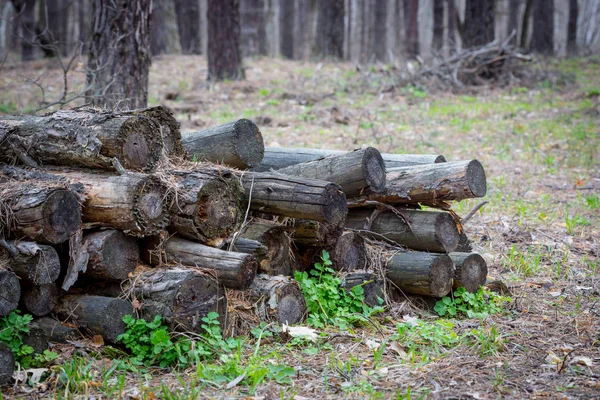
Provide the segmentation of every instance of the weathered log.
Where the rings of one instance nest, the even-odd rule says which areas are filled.
[[[485,284],[488,271],[487,264],[484,258],[480,255],[476,253],[464,253],[454,252],[449,254],[456,267],[454,275],[453,288],[456,289],[462,286],[469,292],[477,292],[481,286]]]
[[[467,236],[463,226],[463,229],[461,230],[459,242],[455,250],[454,249],[455,252],[470,253],[473,251],[473,247],[472,242],[468,236]]]
[[[146,240],[143,251],[144,259],[153,265],[160,265],[164,261],[168,263],[180,263],[186,266],[194,267],[214,273],[218,282],[228,288],[243,290],[249,287],[257,272],[257,261],[252,255],[221,250],[177,237],[173,237],[165,241],[161,241],[157,236]],[[164,259],[160,259],[156,254],[164,255]]]
[[[242,217],[242,201],[244,193],[238,178],[227,169],[204,168],[200,170],[188,171],[169,171],[168,175],[176,187],[176,193],[171,209],[171,219],[170,230],[175,232],[181,236],[196,241],[217,245],[239,229]]]
[[[88,259],[87,268],[83,275],[83,277],[101,280],[110,280],[121,281],[127,279],[130,273],[134,272],[139,260],[139,249],[135,238],[126,235],[122,232],[117,230],[104,230],[101,231],[89,233],[84,236],[84,245],[88,255]]]
[[[170,192],[166,184],[155,176],[138,173],[130,173],[123,175],[94,174],[80,171],[52,171],[57,174],[65,177],[72,181],[83,184],[86,198],[83,209],[83,221],[96,226],[112,227],[123,231],[127,234],[137,236],[146,236],[156,234],[166,227],[169,222]]]
[[[293,227],[293,239],[296,244],[303,246],[326,247],[330,247],[335,244],[343,232],[343,227],[339,226],[333,226],[316,221],[306,220],[295,220]]]
[[[92,295],[65,295],[60,298],[53,312],[62,320],[69,320],[79,327],[88,329],[91,333],[102,336],[107,343],[117,343],[117,337],[125,332],[124,316],[133,313],[133,308],[130,302],[123,299]]]
[[[53,283],[58,279],[61,269],[60,259],[56,250],[52,246],[38,244],[34,242],[18,241],[10,241],[10,245],[16,250],[17,254],[9,255],[7,250],[0,248],[0,255],[5,251],[9,258],[9,264],[12,271],[25,283],[31,285],[40,285]]]
[[[487,190],[485,172],[480,162],[476,160],[420,165],[410,167],[394,168],[387,170],[387,176],[386,189],[384,193],[376,193],[353,199],[349,202],[349,206],[354,207],[363,205],[367,201],[376,201],[389,204],[410,203],[436,204],[440,201],[455,200],[485,196]]]
[[[33,348],[33,354],[41,354],[48,348],[49,344],[49,337],[43,329],[34,322],[31,322],[28,327],[29,332],[23,334],[23,344],[29,346]]]
[[[150,118],[160,125],[162,138],[165,151],[169,157],[183,157],[185,153],[181,139],[180,124],[175,118],[171,109],[162,105],[142,109],[138,109],[124,112],[123,114],[145,116]]]
[[[91,167],[95,168],[114,169],[112,159],[117,158],[121,165],[129,170],[150,171],[154,169],[162,154],[163,146],[159,124],[151,118],[140,116],[125,115],[88,109],[86,110],[61,110],[46,116],[5,116],[0,118],[0,159],[9,162],[16,160],[30,166],[42,164]]]
[[[11,381],[13,374],[15,370],[15,360],[14,355],[11,349],[7,344],[0,342],[0,386],[7,385]]]
[[[380,239],[384,238],[400,245],[416,250],[443,253],[454,251],[458,244],[460,235],[455,221],[449,213],[411,210],[368,209],[361,208],[350,210],[346,222],[346,227],[360,232],[368,237]]]
[[[347,154],[349,151],[341,150],[319,149],[295,148],[265,147],[264,156],[262,161],[258,167],[253,168],[254,171],[261,172],[272,170],[276,170],[298,164],[313,161],[327,156]],[[409,166],[413,165],[446,162],[445,156],[439,155],[401,154],[381,154],[387,168],[392,168]]]
[[[328,182],[317,180],[287,176],[275,173],[259,173],[245,172],[240,174],[246,197],[250,202],[250,210],[288,217],[318,221],[337,226],[345,221],[347,210],[346,196],[338,185]]]
[[[77,338],[81,336],[80,332],[76,329],[66,325],[61,324],[61,323],[53,318],[49,317],[44,317],[34,320],[34,323],[43,330],[50,341],[57,342],[64,342],[67,340],[72,340]]]
[[[448,294],[452,288],[452,280],[454,273],[454,264],[449,256],[445,254],[439,254],[415,252],[398,253],[388,260],[386,267],[386,275],[399,289],[406,293],[428,296],[442,297]]]
[[[0,317],[7,315],[12,311],[18,307],[21,294],[21,289],[18,277],[11,271],[2,268],[0,264]]]
[[[242,169],[258,166],[263,158],[264,150],[264,145],[262,135],[258,127],[252,121],[245,119],[242,119],[226,124],[195,132],[182,134],[182,142],[190,158],[199,161],[206,161],[223,164]]]
[[[291,248],[292,244],[290,237],[290,227],[283,226],[272,222],[262,221],[253,221],[247,225],[241,235],[245,239],[255,240],[263,244],[267,247],[267,257],[268,263],[259,264],[259,272],[269,275],[280,275],[291,276],[295,268],[296,261],[294,260]]]
[[[318,179],[335,183],[341,186],[347,197],[352,197],[361,195],[365,192],[378,193],[385,190],[386,175],[386,168],[382,157],[378,150],[372,147],[368,147],[340,155],[335,155],[299,164],[289,166],[278,170],[277,172],[286,175],[301,177],[312,179]]]
[[[299,264],[299,269],[304,271],[308,269],[316,262],[321,262],[322,252],[324,250],[328,252],[332,264],[331,266],[334,270],[346,272],[365,268],[367,261],[367,252],[366,245],[363,238],[358,233],[347,231],[342,234],[332,247],[321,247],[299,246],[298,252]]]
[[[256,308],[256,315],[263,321],[270,322],[274,321],[281,324],[285,323],[291,325],[299,323],[304,320],[306,312],[306,303],[298,282],[288,277],[280,276],[271,276],[262,274],[257,276],[248,292],[253,303]]]
[[[380,306],[381,302],[384,298],[384,291],[382,282],[373,274],[365,271],[353,271],[343,275],[341,286],[347,290],[352,290],[353,287],[359,286],[363,288],[364,302],[371,307]]]
[[[0,191],[0,212],[2,216],[0,223],[0,231],[4,231],[10,237],[26,237],[41,243],[54,244],[61,243],[68,239],[70,235],[78,230],[81,222],[81,207],[75,194],[63,184],[32,181],[28,182],[9,181],[2,184]]]
[[[28,311],[35,316],[43,316],[49,314],[54,308],[58,302],[59,292],[55,283],[48,283],[50,284],[28,286],[24,288],[22,298],[23,298],[23,302]]]

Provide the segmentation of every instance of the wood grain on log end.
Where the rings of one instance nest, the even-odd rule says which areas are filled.
[[[105,230],[86,234],[84,239],[89,257],[87,267],[84,276],[88,278],[92,278],[102,280],[116,280],[121,281],[127,279],[129,274],[133,272],[139,261],[139,249],[135,238],[126,235],[122,232],[117,230]]]
[[[469,292],[475,293],[486,281],[488,270],[486,261],[482,256],[476,253],[460,253],[456,252],[449,254],[455,264],[456,268],[454,276],[453,288],[455,289],[462,286]]]
[[[0,317],[7,315],[12,311],[18,307],[19,301],[21,294],[21,289],[18,277],[11,271],[0,269]]]
[[[119,132],[119,137],[121,144],[119,150],[122,154],[117,156],[121,161],[124,168],[137,171],[149,172],[154,170],[162,154],[163,144],[162,138],[156,132],[157,123],[144,117],[132,117],[124,121]]]
[[[454,273],[454,265],[450,257],[444,254],[436,257],[431,266],[430,277],[430,286],[432,295],[436,297],[442,297],[448,294],[452,288],[452,280]]]
[[[236,143],[237,154],[241,162],[248,168],[258,166],[262,160],[264,153],[264,144],[261,132],[256,124],[250,120],[246,119],[240,119],[234,123],[233,129],[234,129],[236,136]]]
[[[280,276],[270,276],[262,274],[257,276],[248,292],[256,306],[257,313],[260,319],[264,321],[275,321],[291,325],[302,322],[306,313],[306,303],[298,282],[288,277]]]
[[[68,190],[57,190],[50,195],[43,204],[42,215],[41,229],[33,239],[52,244],[57,244],[68,240],[71,235],[78,230],[81,223],[81,207],[75,194]]]
[[[467,167],[467,180],[469,188],[474,197],[484,197],[487,192],[486,176],[485,171],[481,163],[477,160],[471,160]]]
[[[435,220],[435,239],[441,246],[445,252],[452,252],[458,245],[460,238],[457,225],[453,217],[449,213],[443,212],[437,212]]]
[[[352,232],[345,232],[338,240],[336,244],[331,251],[331,258],[333,262],[333,268],[339,271],[352,271],[358,269],[363,269],[366,267],[367,257],[367,252],[364,240],[359,234]]]
[[[386,168],[385,163],[381,154],[378,150],[372,147],[368,147],[364,152],[363,163],[363,174],[369,190],[374,193],[382,192],[385,190],[386,178]]]
[[[7,344],[0,342],[0,386],[6,385],[11,381],[15,368],[15,361],[13,352]]]
[[[56,281],[60,275],[61,267],[59,256],[57,252],[52,246],[44,245],[40,245],[34,242],[11,242],[20,253],[10,260],[10,266],[13,272],[28,284],[37,285],[49,284]],[[2,249],[0,249],[0,254],[2,253]]]
[[[59,293],[56,283],[49,283],[51,284],[37,285],[25,288],[23,292],[23,301],[28,311],[35,316],[43,316],[51,313],[58,301]]]
[[[169,209],[169,202],[168,189],[164,183],[154,176],[150,176],[143,180],[138,186],[135,202],[135,213],[138,219],[138,223],[142,229],[149,230],[153,232],[165,228],[168,224],[170,216]],[[144,234],[150,234],[150,231]]]
[[[342,226],[346,218],[348,210],[347,205],[346,197],[337,184],[328,184],[325,189],[324,198],[326,202],[323,206],[323,210],[324,222],[328,223],[335,226]]]

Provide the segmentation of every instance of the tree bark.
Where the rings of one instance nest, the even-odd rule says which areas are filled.
[[[362,286],[364,293],[364,301],[366,305],[373,307],[381,305],[380,299],[383,300],[385,295],[384,296],[383,284],[374,274],[364,271],[355,271],[344,274],[341,286],[349,291],[356,286]]]
[[[577,37],[577,22],[579,13],[579,9],[578,0],[569,0],[569,13],[567,39],[567,51],[570,56],[574,56],[578,54]]]
[[[545,55],[551,55],[554,51],[554,0],[534,0],[533,5],[533,30],[531,42],[531,50],[537,53]]]
[[[10,242],[11,246],[19,252],[10,256],[9,264],[12,271],[25,283],[29,285],[41,285],[53,283],[58,279],[61,269],[59,257],[57,252],[53,247],[45,245],[41,245],[34,242],[21,241],[17,242]],[[0,247],[0,259],[4,251]]]
[[[21,55],[22,61],[30,61],[35,59],[35,48],[36,50],[35,41],[36,37],[35,22],[35,8],[36,0],[12,0],[15,11],[18,17],[17,22],[20,26],[20,33]]]
[[[404,293],[437,297],[442,297],[448,294],[452,288],[452,280],[454,273],[454,265],[452,260],[448,255],[442,254],[434,254],[414,252],[396,254],[388,262],[386,268],[387,277]]]
[[[370,200],[390,204],[396,204],[407,203],[412,204],[421,203],[429,205],[436,205],[439,201],[458,200],[485,196],[487,191],[485,171],[478,160],[464,161],[422,165],[418,166],[388,169],[387,174],[386,190],[382,194],[372,194],[349,201],[349,207],[359,206]]]
[[[62,320],[71,320],[76,326],[87,329],[94,334],[101,335],[106,342],[114,344],[117,342],[117,337],[125,332],[125,324],[122,319],[125,315],[133,313],[133,308],[130,302],[122,299],[92,295],[66,295],[61,297],[54,310],[55,314]]]
[[[13,353],[9,346],[7,344],[0,342],[0,386],[7,385],[12,379],[13,374],[15,370],[15,361]]]
[[[54,283],[49,283],[51,284],[38,285],[27,287],[23,290],[23,294],[22,296],[24,305],[29,312],[35,316],[44,316],[52,312],[58,301],[59,294],[57,285]]]
[[[163,141],[159,134],[161,128],[155,120],[146,117],[123,115],[107,112],[100,112],[93,110],[84,111],[58,111],[45,117],[31,116],[0,117],[0,159],[9,162],[19,160],[26,165],[33,166],[44,163],[56,165],[77,166],[108,169],[114,169],[112,159],[116,158],[124,168],[141,171],[149,171],[154,169],[162,154]]]
[[[262,135],[258,127],[252,121],[245,119],[241,119],[236,121],[215,127],[183,135],[183,144],[188,153],[190,158],[200,161],[206,161],[223,164],[242,169],[258,166],[262,160],[264,152],[264,145]]]
[[[247,225],[241,236],[246,239],[255,240],[263,244],[267,247],[267,263],[259,264],[258,272],[271,275],[279,275],[292,276],[295,269],[295,261],[292,255],[292,242],[290,238],[290,234],[291,228],[273,223],[255,221]]]
[[[333,247],[343,233],[343,227],[339,226],[333,226],[315,221],[307,220],[295,220],[293,227],[293,240],[297,245],[316,247]]]
[[[455,0],[447,0],[447,18],[448,36],[448,40],[449,52],[452,56],[456,51],[457,45],[457,20],[458,16],[455,3]]]
[[[388,56],[387,52],[388,48],[387,41],[387,25],[386,27],[387,16],[389,12],[388,7],[388,0],[375,0],[374,5],[374,22],[372,38],[372,50],[377,61],[384,62],[388,61]]]
[[[101,231],[89,233],[84,236],[84,245],[89,256],[86,270],[83,276],[89,279],[107,281],[122,281],[128,278],[129,274],[133,272],[138,264],[139,260],[139,250],[137,242],[133,237],[125,235],[123,232],[116,230],[104,230]]]
[[[267,322],[277,322],[279,325],[285,323],[289,325],[300,323],[304,320],[307,311],[306,304],[304,297],[297,282],[291,278],[279,276],[258,275],[251,286],[248,290],[251,299],[256,308],[256,313],[261,320]]]
[[[0,317],[8,315],[11,312],[18,307],[21,293],[21,289],[18,277],[13,272],[6,269],[0,264]]]
[[[253,255],[256,258],[258,265],[257,271],[262,271],[270,269],[270,260],[267,246],[258,241],[241,237],[239,237],[234,239],[234,241],[227,244],[227,245],[231,245],[231,250],[235,252],[249,254]]]
[[[347,211],[347,205],[345,196],[340,186],[324,181],[287,176],[275,173],[255,173],[247,172],[239,175],[241,179],[251,210],[294,218],[314,220],[336,226],[343,224]]]
[[[495,8],[496,0],[466,0],[465,10],[464,29],[462,33],[463,47],[470,48],[487,44],[491,42],[495,39]]]
[[[340,185],[347,197],[352,197],[360,195],[364,192],[368,192],[379,193],[385,190],[386,175],[385,171],[386,169],[384,161],[381,155],[377,149],[370,147],[365,149],[355,151],[340,155],[334,155],[317,160],[294,165],[279,170],[276,172],[286,175],[294,176],[312,179],[318,179],[331,182]]]
[[[279,0],[280,2],[280,51],[283,57],[289,59],[294,59],[294,36],[295,32],[294,25],[294,13],[295,1],[285,0]]]
[[[321,1],[316,4],[318,8],[316,34],[316,40],[314,54],[319,57],[342,59],[344,54],[343,50],[344,40],[344,15],[345,13],[344,0],[330,0],[328,1]]]
[[[248,56],[267,55],[266,35],[265,26],[265,21],[264,0],[240,0],[240,14],[241,36],[241,42],[242,52],[244,56]]]
[[[208,0],[208,7],[207,11],[208,23],[208,81],[236,80],[242,80],[245,78],[242,66],[242,60],[240,48],[240,25],[239,0]]]
[[[462,253],[454,252],[449,254],[456,267],[454,275],[453,288],[464,287],[469,292],[477,292],[481,286],[485,284],[488,271],[487,264],[484,258],[480,255],[476,253]]]
[[[152,15],[150,25],[150,39],[152,55],[170,54],[179,53],[181,50],[176,11],[174,1],[152,1]],[[194,26],[198,28],[199,17]],[[192,11],[190,8],[188,12]]]
[[[459,241],[460,236],[456,223],[451,215],[445,212],[438,212],[407,210],[401,210],[393,211],[385,209],[351,209],[346,221],[346,227],[354,230],[358,230],[368,237],[379,239],[383,237],[400,245],[416,250],[441,253],[454,251]]]
[[[182,53],[185,54],[202,54],[202,48],[200,16],[200,5],[199,0],[175,0],[175,7],[177,19],[177,25]]]
[[[522,27],[520,41],[520,48],[528,48],[528,42],[529,30],[531,19],[531,14],[533,7],[534,0],[525,0],[526,3],[524,12],[523,17]]]
[[[519,30],[519,20],[520,8],[521,0],[509,0],[508,11],[507,34],[509,35],[514,32],[515,34],[514,38],[510,41],[515,45],[517,45],[518,34]]]
[[[406,51],[408,58],[412,59],[416,58],[420,51],[418,19],[419,0],[404,0],[404,19],[406,34]]]
[[[168,171],[168,177],[175,186],[176,193],[171,209],[171,218],[170,229],[185,238],[217,246],[239,229],[243,213],[242,206],[243,190],[237,177],[228,170],[215,168],[205,168],[191,171],[175,170]]]
[[[45,8],[40,11],[41,12],[47,13],[47,20],[43,30],[48,40],[48,45],[57,56],[67,56],[69,52],[69,34],[68,30],[69,22],[69,7],[71,6],[71,2],[66,0],[53,0],[43,2],[40,5]]]
[[[68,340],[74,340],[80,337],[81,335],[78,330],[68,326],[62,324],[58,321],[53,318],[49,317],[43,317],[35,320],[34,319],[34,323],[43,330],[50,341],[62,343]]]
[[[432,48],[436,54],[440,55],[443,49],[444,25],[444,2],[447,0],[433,0],[433,31]]]
[[[150,43],[150,20],[152,0],[92,0],[92,38],[90,46],[86,76],[86,102],[101,107],[127,109],[142,108],[147,106],[148,92],[148,78],[151,54]]]

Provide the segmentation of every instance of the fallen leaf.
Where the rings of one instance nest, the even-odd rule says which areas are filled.
[[[297,337],[306,339],[312,341],[317,341],[318,337],[316,330],[308,327],[300,326],[292,327],[284,323],[282,326],[282,332],[286,333],[293,337]]]
[[[136,298],[132,300],[132,305],[135,310],[140,310],[142,309],[142,305],[140,301]]]
[[[399,356],[403,359],[406,359],[408,355],[402,346],[396,341],[392,341],[388,346],[389,349],[393,351]]]
[[[366,346],[371,350],[378,350],[381,346],[381,344],[375,340],[371,339],[367,339],[365,342]]]
[[[243,373],[230,382],[228,384],[225,388],[230,389],[234,387],[244,379],[246,375],[246,372]]]
[[[104,345],[104,340],[102,336],[100,335],[94,335],[92,341],[92,346],[95,347],[100,347]]]
[[[591,359],[591,358],[583,356],[576,356],[571,359],[570,364],[574,364],[581,365],[589,367],[592,367],[593,363]]]
[[[33,387],[34,386],[37,385],[40,381],[42,377],[43,373],[44,373],[50,370],[47,368],[34,368],[30,369],[16,371],[13,375],[13,379],[18,382],[27,382],[29,375],[31,375],[29,381]]]

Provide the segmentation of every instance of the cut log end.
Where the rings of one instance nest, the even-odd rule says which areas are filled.
[[[27,310],[36,316],[44,316],[50,313],[54,308],[58,302],[59,293],[56,284],[52,283],[50,284],[31,286],[23,291],[23,301]]]
[[[170,218],[169,207],[170,200],[166,197],[169,192],[165,184],[155,177],[150,177],[141,181],[137,193],[134,212],[139,226],[145,231],[143,235],[150,235],[155,234],[167,226]]]
[[[78,230],[81,222],[81,208],[79,203],[75,194],[67,190],[57,190],[48,197],[44,204],[42,213],[43,219],[41,234],[45,242],[54,243],[61,243],[67,240],[72,234]]]
[[[441,255],[435,258],[431,265],[430,276],[430,290],[432,295],[436,297],[442,297],[448,294],[452,289],[452,281],[454,269],[454,265],[452,259],[446,255]]]
[[[485,171],[481,163],[477,160],[473,160],[468,163],[467,169],[467,181],[469,188],[472,193],[474,197],[484,197],[487,192],[486,176]]]
[[[364,151],[363,166],[363,173],[365,180],[368,185],[369,190],[375,193],[383,192],[385,189],[386,178],[385,163],[381,154],[377,149],[370,147]]]
[[[194,332],[198,332],[202,324],[201,319],[211,312],[215,312],[219,313],[221,325],[225,323],[226,301],[223,290],[215,280],[207,276],[197,275],[183,282],[174,297],[171,319],[171,326],[179,326],[178,330],[188,330]]]
[[[338,240],[335,246],[332,250],[333,267],[339,271],[352,271],[358,269],[365,269],[367,258],[367,252],[364,240],[359,234],[352,232],[345,232]]]
[[[60,275],[61,267],[59,256],[57,252],[53,247],[46,245],[40,245],[34,242],[12,242],[20,253],[10,260],[10,266],[13,272],[26,282],[33,285],[38,285],[49,284],[56,281]]]
[[[224,181],[216,180],[205,185],[198,194],[199,198],[195,225],[202,237],[213,239],[216,238],[221,238],[229,236],[238,225],[241,215],[239,204],[240,200],[241,190],[236,190],[229,184]]]
[[[277,321],[291,325],[299,323],[303,321],[306,310],[306,306],[301,293],[287,293],[282,297],[280,297],[277,314]]]
[[[255,305],[257,314],[262,321],[276,321],[279,323],[296,324],[302,322],[306,313],[306,303],[298,282],[288,277],[278,276],[259,275],[253,283],[248,292],[252,300]]]
[[[486,261],[482,256],[476,253],[450,253],[449,255],[455,263],[456,267],[454,278],[453,289],[463,286],[468,292],[475,293],[486,281],[488,270]]]
[[[234,123],[234,128],[236,140],[235,142],[237,153],[237,155],[246,168],[250,168],[258,166],[262,160],[264,155],[264,144],[261,132],[256,124],[250,120],[246,119],[240,119]]]
[[[161,156],[163,144],[161,138],[156,134],[155,129],[156,125],[145,117],[131,117],[124,122],[119,132],[122,139],[122,156],[121,158],[123,166],[127,169],[149,172],[154,169]]]
[[[438,212],[435,221],[435,237],[437,241],[443,248],[447,252],[454,251],[458,245],[460,239],[460,235],[458,231],[457,225],[452,216],[448,213]]]
[[[0,386],[8,384],[12,378],[15,368],[15,362],[14,355],[12,351],[8,345],[0,342]]]
[[[346,198],[343,192],[339,186],[334,184],[328,184],[326,187],[324,196],[326,203],[323,208],[323,212],[324,222],[337,226],[343,225],[348,212]]]
[[[104,280],[114,280],[121,281],[127,279],[129,274],[133,272],[139,260],[139,249],[136,241],[133,237],[125,235],[123,232],[116,230],[107,230],[105,231],[94,232],[85,236],[89,258],[88,265],[84,276]]]
[[[13,272],[0,269],[0,317],[10,314],[10,312],[17,308],[21,294],[21,289],[18,277]]]

